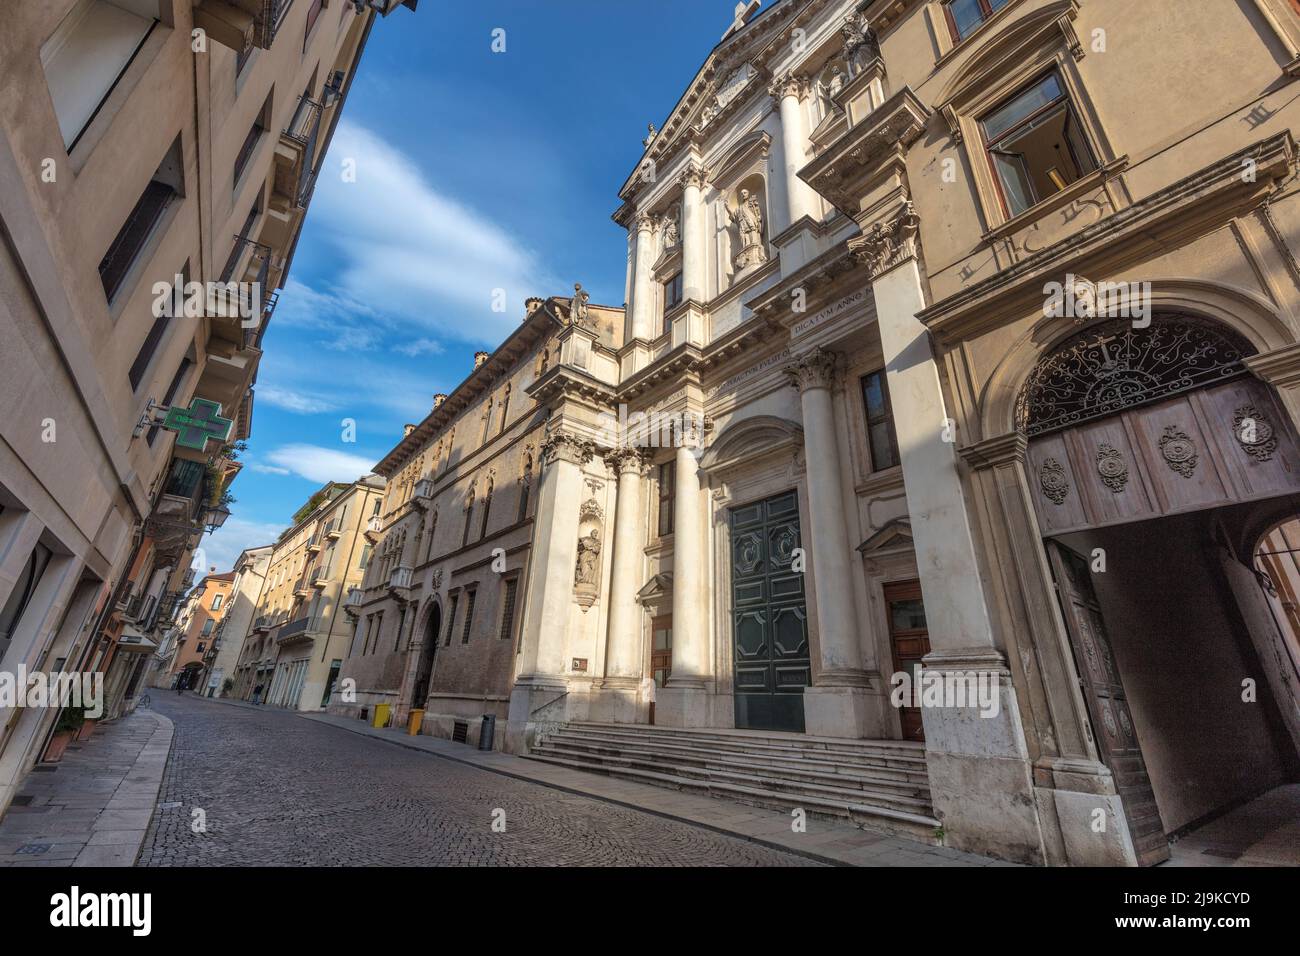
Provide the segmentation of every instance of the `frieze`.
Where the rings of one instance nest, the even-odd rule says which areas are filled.
[[[812,315],[805,318],[794,325],[791,330],[792,336],[799,336],[832,318],[837,317],[849,309],[865,300],[867,293],[867,289],[860,289],[851,293],[832,305],[822,308]]]
[[[707,397],[712,398],[721,392],[732,390],[743,382],[777,365],[783,364],[791,355],[791,349],[787,347],[779,352],[732,376],[706,392]]]

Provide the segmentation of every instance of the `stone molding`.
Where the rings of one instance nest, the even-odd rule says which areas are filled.
[[[918,236],[920,221],[914,210],[913,203],[908,199],[898,217],[885,223],[876,222],[866,234],[848,240],[848,250],[859,262],[866,266],[873,280],[900,264],[917,257],[918,253]]]
[[[649,465],[649,454],[646,449],[634,447],[624,447],[611,450],[603,456],[606,464],[610,469],[620,475],[629,474],[645,475]]]
[[[578,465],[584,465],[592,459],[595,451],[594,443],[566,431],[556,431],[547,436],[542,445],[542,452],[545,462],[549,465],[559,461],[563,461]]]

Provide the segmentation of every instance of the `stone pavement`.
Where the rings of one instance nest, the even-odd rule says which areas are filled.
[[[173,723],[166,717],[150,710],[139,710],[119,720],[98,726],[89,741],[72,743],[58,764],[36,764],[0,824],[0,866],[131,866],[135,862],[152,817],[173,734]]]
[[[971,867],[1016,865],[944,847],[935,847],[857,827],[853,823],[809,817],[803,833],[793,833],[789,814],[533,761],[498,751],[485,752],[443,738],[407,735],[402,729],[375,729],[354,718],[315,713],[298,715],[303,718],[499,774],[692,825],[830,865],[865,866],[948,866]]]

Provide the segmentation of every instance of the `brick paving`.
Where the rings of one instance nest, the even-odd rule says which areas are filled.
[[[174,739],[156,810],[138,862],[140,866],[322,865],[327,866],[413,865],[815,866],[809,859],[655,815],[512,778],[354,734],[286,712],[159,693],[153,706],[174,721]],[[494,832],[493,822],[504,820],[504,832]]]

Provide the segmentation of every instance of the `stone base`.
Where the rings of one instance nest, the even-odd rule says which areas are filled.
[[[805,732],[812,736],[859,738],[879,737],[877,698],[866,687],[842,686],[809,686],[804,692]]]
[[[1088,866],[1136,866],[1138,862],[1121,799],[1116,790],[1113,775],[1105,765],[1095,761],[1057,758],[1041,761],[1036,768],[1036,795],[1047,845],[1048,862],[1055,865]]]
[[[655,721],[657,726],[676,727],[710,727],[710,696],[705,689],[692,687],[675,687],[669,686],[656,690],[656,700]]]
[[[637,680],[627,684],[615,683],[607,680],[604,684],[593,688],[589,699],[586,719],[595,722],[628,723],[646,723],[648,719],[648,704],[641,700]]]
[[[525,754],[529,752],[540,735],[558,728],[570,719],[567,686],[564,682],[516,684],[510,697],[503,749],[512,754]]]

